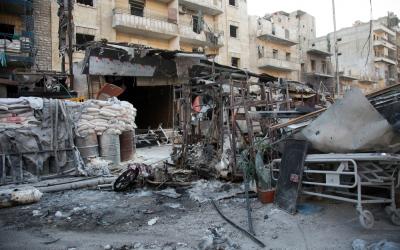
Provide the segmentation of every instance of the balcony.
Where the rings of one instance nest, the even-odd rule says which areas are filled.
[[[383,32],[388,34],[392,36],[396,36],[396,33],[392,30],[381,24],[374,24],[373,27],[373,31],[379,32]]]
[[[297,63],[295,59],[292,59],[288,60],[285,58],[281,58],[272,56],[268,56],[266,57],[262,57],[258,59],[258,68],[263,69],[269,69],[281,71],[288,71],[286,72],[294,71],[299,69],[299,63]]]
[[[202,13],[214,16],[223,13],[222,2],[221,0],[179,0],[179,4],[187,8],[192,10],[201,11]]]
[[[332,78],[334,77],[332,73],[320,71],[309,71],[311,72],[306,72],[305,75],[307,76],[319,78]]]
[[[288,33],[290,32],[280,27],[275,27],[269,22],[264,22],[263,25],[260,25],[257,30],[257,37],[260,39],[272,42],[278,44],[289,46],[293,46],[297,44],[294,39],[296,39]]]
[[[311,48],[307,50],[307,53],[313,55],[324,57],[328,57],[332,56],[332,53],[331,53],[327,51],[322,50],[315,48]]]
[[[6,60],[5,62],[7,64],[1,66],[6,66],[13,65],[11,66],[33,65],[33,34],[30,32],[24,32],[20,35],[12,34],[0,33],[0,52],[4,52]]]
[[[183,42],[192,44],[203,47],[207,46],[211,48],[218,48],[223,46],[224,44],[224,39],[223,32],[214,30],[212,31],[201,31],[199,34],[193,31],[193,26],[189,24],[179,24],[179,28],[180,40]]]
[[[168,17],[156,12],[153,12],[145,9],[142,16],[131,15],[129,11],[120,9],[113,9],[113,20],[112,27],[121,32],[136,34],[147,37],[163,39],[170,39],[177,36],[178,32],[178,26],[174,23],[169,21]]]
[[[381,62],[393,65],[397,65],[396,58],[391,56],[380,54],[377,55],[375,55],[374,61],[377,62]]]
[[[392,50],[396,50],[397,49],[396,45],[392,42],[386,39],[379,37],[378,39],[374,40],[373,45],[377,47],[385,47]]]

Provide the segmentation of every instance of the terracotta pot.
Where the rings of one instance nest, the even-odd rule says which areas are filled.
[[[258,198],[260,202],[265,204],[270,203],[272,203],[274,201],[275,189],[264,190],[258,189],[257,190]]]

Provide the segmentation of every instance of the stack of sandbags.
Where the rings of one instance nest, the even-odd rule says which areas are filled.
[[[23,127],[37,126],[41,124],[38,120],[34,115],[34,110],[37,109],[39,110],[43,108],[43,102],[41,98],[34,98],[23,97],[19,98],[0,98],[0,129],[15,129]]]
[[[89,100],[81,104],[83,105],[82,111],[79,109],[80,115],[76,123],[76,131],[78,136],[85,136],[89,134],[94,133],[101,135],[104,133],[116,134],[120,135],[123,131],[134,130],[136,127],[135,120],[136,114],[136,110],[133,105],[127,102],[113,98],[106,101],[96,100]]]

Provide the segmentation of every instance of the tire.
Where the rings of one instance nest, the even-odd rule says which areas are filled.
[[[400,209],[398,209],[392,213],[390,217],[392,223],[397,226],[400,226]]]
[[[366,229],[371,229],[373,227],[374,223],[374,218],[373,214],[369,211],[368,210],[364,210],[360,213],[359,218],[360,224]]]

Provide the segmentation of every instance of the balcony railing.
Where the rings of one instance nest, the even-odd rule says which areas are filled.
[[[203,13],[211,15],[219,15],[219,14],[223,13],[223,8],[222,1],[220,0],[179,0],[179,4],[194,10],[201,10]]]
[[[375,62],[386,62],[390,64],[394,64],[393,65],[397,64],[396,61],[396,57],[388,55],[386,55],[378,53],[379,54],[375,54]]]
[[[217,47],[222,47],[224,43],[224,39],[223,32],[216,29],[212,29],[208,27],[203,30],[199,33],[195,32],[193,28],[193,24],[189,23],[181,22],[179,24],[179,33],[181,37],[181,40],[184,41],[202,46]]]
[[[4,53],[6,59],[6,63],[12,62],[17,63],[22,62],[20,63],[24,63],[33,64],[33,46],[34,46],[32,33],[28,32],[24,32],[20,35],[3,33],[0,33],[0,52]]]
[[[278,54],[276,55],[267,53],[267,54],[260,55],[259,59],[258,60],[258,67],[261,68],[268,68],[280,70],[285,71],[291,71],[298,70],[299,68],[298,58],[291,57],[289,58],[282,56]]]
[[[374,46],[383,46],[393,50],[396,50],[396,46],[395,42],[392,41],[382,37],[378,37],[378,38],[374,40]]]
[[[143,11],[142,15],[134,15],[135,16],[147,18],[161,21],[174,23],[174,22],[167,17],[169,16],[163,13],[152,10],[146,9],[146,7]],[[114,14],[122,14],[133,15],[130,11],[131,10],[116,8],[113,11]]]
[[[162,13],[157,12],[144,9],[142,15],[132,15],[129,10],[117,9],[113,9],[113,27],[121,31],[131,33],[139,33],[144,36],[169,39],[173,37],[177,36],[178,30],[178,26],[171,20],[167,16]]]

